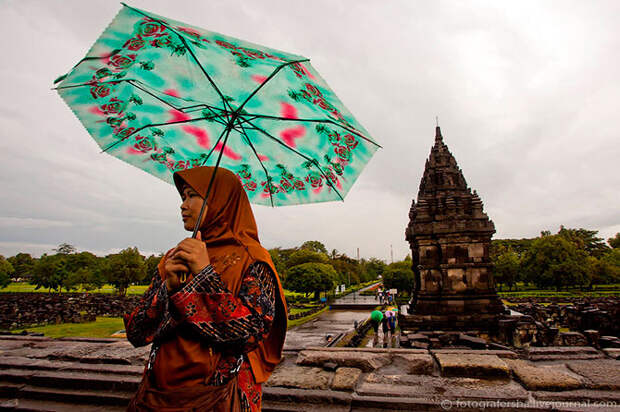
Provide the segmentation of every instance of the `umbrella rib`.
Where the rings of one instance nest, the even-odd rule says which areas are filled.
[[[155,124],[146,125],[139,128],[135,130],[124,138],[114,143],[102,150],[102,153],[106,152],[135,134],[145,129],[153,127],[161,127],[169,125],[188,123],[204,120],[206,121],[204,117],[200,117],[202,118],[184,120],[180,121]],[[217,122],[225,126],[227,123]]]
[[[245,129],[242,124],[238,124],[242,130],[242,134],[246,137],[247,141],[260,164],[263,169],[267,179],[267,183],[271,182],[271,178],[266,168],[263,163],[260,159],[256,150],[245,130]],[[272,207],[276,207],[274,205],[273,196],[271,192],[271,187],[269,187],[269,192],[271,204]]]
[[[179,108],[174,106],[174,105],[159,97],[142,86],[137,84],[135,80],[127,79],[126,81],[135,87],[139,89],[160,101],[176,110],[183,112],[188,109],[198,107],[203,107],[211,109],[218,109],[217,107],[208,105],[204,103],[197,104],[197,105],[182,107]]]
[[[220,96],[225,107],[229,107],[232,111],[232,109],[217,86],[198,60],[190,47],[184,37],[184,36],[179,33],[172,27],[165,22],[159,19],[153,17],[147,14],[124,3],[120,3],[125,6],[146,17],[156,21],[169,29],[178,36],[183,43],[195,62],[199,67],[210,83],[215,90]]]
[[[288,121],[306,122],[313,123],[328,123],[342,128],[354,134],[372,144],[380,148],[383,147],[371,140],[366,137],[358,132],[342,125],[332,120],[326,119],[298,119],[283,117],[266,115],[247,113],[246,116],[253,116],[253,120],[257,118]]]
[[[223,114],[229,114],[233,112],[226,110],[220,108],[203,103],[191,106],[181,107],[177,107],[165,100],[161,98],[142,86],[138,84],[136,80],[132,79],[121,79],[104,82],[100,83],[114,83],[127,82],[133,86],[160,101],[166,105],[174,109],[185,113],[187,109],[201,107],[212,109],[220,110]],[[52,90],[58,90],[65,89],[88,86],[94,86],[89,82],[87,83],[77,84],[73,85],[56,87],[52,88]]]
[[[56,79],[53,84],[55,84],[65,79],[71,71],[72,71],[83,62],[93,60],[97,60],[106,59],[111,57],[119,53],[122,49],[115,49],[109,54],[105,56],[91,56],[89,57],[87,56],[83,58],[77,63],[72,67],[70,71]]]
[[[314,159],[312,159],[300,152],[292,148],[270,134],[261,128],[253,124],[252,122],[248,121],[248,122],[254,129],[259,131],[278,143],[284,147],[292,151],[302,157],[308,161],[312,164],[315,165],[321,174],[325,179],[327,183],[338,195],[343,202],[344,200],[343,196],[339,192],[333,185],[320,166],[318,162]]]
[[[288,62],[280,65],[252,92],[238,108],[237,111],[240,111],[252,97],[280,71],[284,67],[292,64],[304,62],[311,60],[309,59],[302,59]]]

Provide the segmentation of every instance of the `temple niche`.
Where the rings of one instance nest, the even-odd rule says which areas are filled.
[[[426,164],[419,188],[417,202],[413,200],[409,215],[410,221],[406,229],[406,238],[412,251],[413,269],[415,276],[415,290],[407,315],[402,321],[408,329],[487,329],[505,310],[495,290],[489,253],[491,238],[495,231],[494,225],[483,210],[483,204],[477,193],[469,188],[455,159],[443,141],[440,128],[436,127],[435,143]]]

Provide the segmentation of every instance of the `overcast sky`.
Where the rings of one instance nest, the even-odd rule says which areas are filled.
[[[363,0],[261,1],[163,1],[129,0],[129,4],[187,23],[307,57],[358,120],[382,146],[342,202],[272,208],[254,206],[262,244],[267,247],[294,247],[306,240],[320,240],[329,248],[355,256],[390,259],[390,244],[397,260],[409,253],[404,234],[412,198],[416,197],[425,162],[434,140],[435,115],[439,117],[444,140],[456,158],[470,187],[477,190],[497,230],[495,238],[534,237],[542,230],[557,231],[560,226],[595,229],[605,239],[620,231],[620,147],[618,136],[620,85],[620,1],[375,1]],[[8,257],[20,251],[38,256],[65,242],[101,255],[136,245],[144,255],[165,251],[186,236],[180,219],[178,195],[173,187],[100,151],[83,127],[51,87],[54,79],[68,70],[82,57],[122,6],[116,1],[0,0],[0,191],[0,253]]]

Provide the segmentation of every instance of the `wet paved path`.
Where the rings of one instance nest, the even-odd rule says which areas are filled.
[[[326,346],[328,342],[327,337],[335,338],[341,333],[346,332],[354,328],[354,321],[361,322],[369,317],[369,311],[365,310],[330,310],[323,313],[313,320],[288,330],[284,347],[285,350],[296,350],[311,347]]]
[[[313,320],[289,330],[287,333],[284,350],[296,350],[309,347],[326,346],[328,343],[328,337],[336,338],[339,334],[353,329],[356,321],[360,323],[369,317],[370,311],[367,307],[371,306],[373,308],[379,304],[374,296],[360,296],[358,293],[375,285],[371,285],[356,292],[336,300],[329,311],[324,312]],[[349,303],[354,306],[350,309],[336,309],[339,303],[345,305],[350,308]]]

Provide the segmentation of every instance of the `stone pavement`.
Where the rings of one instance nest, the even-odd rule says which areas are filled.
[[[289,330],[288,329],[284,349],[287,350],[298,350],[312,346],[326,346],[332,340],[336,339],[342,334],[353,330],[356,321],[360,323],[369,318],[370,312],[366,310],[330,310],[320,314],[317,318]]]
[[[367,411],[390,410],[516,410],[539,411],[552,409],[569,411],[598,410],[620,411],[620,361],[590,347],[558,348],[537,348],[519,353],[508,350],[336,348],[318,347],[286,352],[282,362],[264,387],[264,411]],[[125,341],[110,339],[51,339],[43,337],[0,336],[0,410],[41,411],[122,411],[137,387],[149,348],[135,349]]]
[[[331,309],[336,309],[371,310],[379,305],[379,300],[373,296],[364,296],[360,294],[362,292],[375,286],[377,284],[373,284],[357,291],[344,296],[335,300],[330,306]]]

